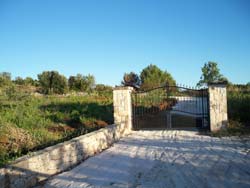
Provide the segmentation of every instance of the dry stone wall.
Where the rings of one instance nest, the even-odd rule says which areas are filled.
[[[46,179],[50,176],[68,169],[71,167],[76,165],[87,158],[96,154],[107,148],[120,138],[125,135],[126,131],[124,126],[122,127],[118,125],[109,125],[107,127],[91,133],[75,138],[69,141],[52,146],[38,152],[32,153],[32,156],[25,156],[20,158],[10,165],[4,168],[0,168],[0,188],[22,188],[31,187],[35,185],[39,182]]]

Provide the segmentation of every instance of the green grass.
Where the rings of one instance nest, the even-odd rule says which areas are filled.
[[[227,94],[228,102],[228,113],[229,119],[236,121],[238,121],[244,124],[250,125],[250,90],[246,92],[239,91],[235,90],[229,90]]]
[[[99,96],[95,95],[87,96],[41,96],[37,97],[24,93],[20,93],[14,90],[10,92],[0,92],[0,166],[7,163],[7,162],[31,151],[37,150],[56,143],[64,141],[76,136],[87,133],[113,123],[113,114],[112,95]]]

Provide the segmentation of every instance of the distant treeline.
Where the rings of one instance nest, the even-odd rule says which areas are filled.
[[[95,90],[112,91],[112,87],[105,85],[101,84],[96,84],[94,76],[90,74],[86,75],[78,74],[69,76],[68,78],[61,74],[57,71],[45,71],[37,75],[37,80],[30,77],[23,78],[21,77],[16,77],[13,81],[11,77],[11,73],[5,72],[0,73],[0,87],[8,86],[12,84],[28,86],[32,86],[36,87],[38,92],[45,94],[63,94],[67,93],[71,91],[91,93]],[[176,85],[176,82],[172,75],[166,70],[162,70],[155,65],[151,64],[142,69],[140,74],[135,73],[132,71],[124,74],[121,85],[126,86],[130,86],[142,90],[146,90],[161,86],[168,85]],[[247,88],[250,88],[250,81],[245,85],[236,84],[232,84],[226,77],[221,74],[216,62],[212,62],[208,61],[210,62],[204,64],[202,68],[202,74],[198,83],[197,82],[197,86],[207,86],[208,83],[215,82],[223,82],[228,83],[228,88],[231,92],[231,90],[239,90],[248,92]]]
[[[3,88],[7,86],[15,85],[24,86],[31,86],[36,87],[38,92],[45,94],[64,94],[72,91],[89,93],[94,91],[94,90],[98,92],[110,92],[112,91],[112,87],[107,85],[101,84],[96,84],[94,75],[86,75],[78,74],[74,76],[70,76],[68,79],[57,71],[45,71],[40,74],[37,75],[37,79],[34,79],[30,77],[23,78],[19,76],[12,80],[11,73],[7,72],[1,72],[0,75],[0,87]]]

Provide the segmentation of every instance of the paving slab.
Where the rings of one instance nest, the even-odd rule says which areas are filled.
[[[188,187],[192,188],[199,187],[212,187],[216,188],[225,187],[229,188],[242,187],[250,187],[250,137],[246,137],[242,138],[236,137],[218,138],[202,135],[196,131],[168,130],[157,130],[153,131],[137,131],[116,143],[110,148],[95,156],[90,158],[71,170],[52,177],[43,187],[48,188],[107,188],[111,187],[124,188],[149,188],[182,187]]]

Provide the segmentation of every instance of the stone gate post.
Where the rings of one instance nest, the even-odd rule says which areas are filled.
[[[209,99],[209,104],[210,124],[210,129],[213,133],[214,132],[218,131],[227,127],[228,120],[227,107],[227,95],[226,84],[224,83],[211,83],[208,85]]]
[[[114,115],[114,122],[115,124],[120,126],[124,133],[122,134],[129,134],[132,129],[132,101],[131,96],[133,89],[132,87],[116,87],[113,91],[113,97]]]

